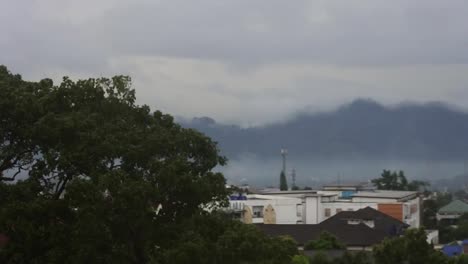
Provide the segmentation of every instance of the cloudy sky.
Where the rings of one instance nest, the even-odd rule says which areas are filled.
[[[210,116],[221,122],[254,125],[280,121],[304,109],[312,111],[330,109],[359,97],[371,98],[386,104],[412,101],[417,102],[442,101],[468,109],[468,1],[458,0],[366,0],[342,1],[324,0],[312,1],[292,0],[184,0],[0,0],[0,64],[6,64],[14,73],[21,73],[25,79],[34,80],[46,77],[58,79],[64,75],[80,78],[124,74],[132,76],[139,102],[175,115],[185,117]]]

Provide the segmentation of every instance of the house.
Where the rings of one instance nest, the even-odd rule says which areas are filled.
[[[322,232],[326,231],[336,236],[339,241],[346,246],[347,250],[370,250],[374,245],[383,241],[387,235],[379,231],[375,230],[364,224],[353,225],[341,224],[336,225],[332,224],[327,225],[317,224],[289,225],[269,225],[261,224],[256,226],[269,236],[290,236],[297,242],[299,247],[302,247],[312,240],[317,240]]]
[[[370,250],[376,244],[382,242],[385,238],[397,236],[401,235],[409,225],[402,222],[379,211],[369,207],[367,207],[353,212],[349,211],[340,212],[332,217],[318,224],[290,225],[257,225],[262,231],[271,236],[279,236],[286,235],[292,237],[300,246],[304,246],[307,242],[318,239],[321,232],[326,231],[336,236],[338,240],[346,246],[347,250]]]
[[[321,232],[326,231],[336,236],[338,240],[346,246],[347,250],[370,250],[376,244],[380,243],[386,238],[401,235],[409,225],[404,223],[373,208],[367,207],[354,212],[348,211],[341,212],[318,224],[290,225],[258,225],[258,227],[270,236],[281,236],[286,235],[295,239],[299,246],[304,246],[308,241],[318,239]]]
[[[442,221],[446,222],[450,224],[456,224],[457,219],[463,214],[468,212],[468,204],[460,200],[455,200],[439,209],[436,216],[437,220],[438,221]]]
[[[395,236],[403,234],[404,232],[409,226],[408,224],[404,223],[399,220],[377,210],[370,207],[365,208],[354,211],[343,211],[326,220],[321,223],[321,225],[330,225],[336,226],[341,224],[356,225],[360,224],[364,224],[370,227],[375,230],[378,230],[384,233],[388,236]]]
[[[357,186],[328,186],[322,190],[279,191],[262,191],[258,194],[279,197],[287,197],[300,199],[302,206],[297,206],[298,210],[303,209],[300,214],[303,218],[297,223],[310,224],[318,224],[338,213],[344,211],[356,211],[367,207],[371,207],[395,218],[407,224],[412,227],[419,228],[421,220],[420,215],[421,202],[417,192],[407,191],[396,191],[374,190],[367,188],[361,188]]]

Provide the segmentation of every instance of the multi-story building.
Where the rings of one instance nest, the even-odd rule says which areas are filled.
[[[230,196],[230,211],[238,216],[243,222],[256,224],[260,223],[269,224],[293,224],[302,223],[302,202],[300,198],[280,196],[276,196],[252,194],[250,195]]]
[[[268,190],[256,195],[249,195],[245,196],[245,200],[230,200],[231,208],[236,208],[242,220],[247,223],[284,224],[317,224],[342,211],[356,211],[363,208],[370,207],[380,211],[407,224],[412,227],[420,227],[420,199],[417,192],[401,191],[388,191],[365,189],[367,190],[343,188],[325,188],[321,190],[279,191]],[[249,219],[252,214],[252,220]]]

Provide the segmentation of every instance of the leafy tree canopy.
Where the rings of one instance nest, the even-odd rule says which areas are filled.
[[[393,172],[389,170],[383,170],[380,178],[372,179],[372,183],[376,185],[377,188],[383,190],[394,190],[415,191],[419,191],[421,187],[422,189],[430,185],[427,182],[414,180],[409,183],[403,171]]]
[[[0,66],[0,172],[0,263],[173,263],[184,256],[192,256],[201,248],[200,256],[213,254],[215,259],[234,252],[229,263],[240,263],[237,258],[256,263],[250,256],[256,251],[260,258],[270,254],[279,260],[292,257],[297,251],[292,241],[266,238],[250,227],[226,220],[212,220],[205,211],[226,204],[228,193],[223,175],[212,171],[215,166],[224,165],[226,161],[219,153],[216,143],[196,130],[183,128],[174,122],[171,116],[158,111],[152,112],[149,107],[136,105],[130,77],[122,76],[74,81],[66,77],[57,86],[49,79],[33,82],[24,81],[21,76],[12,74],[4,66]],[[236,241],[244,241],[240,250]],[[176,247],[179,254],[172,254]]]
[[[281,189],[283,191],[288,190],[288,186],[286,176],[283,170],[280,175],[280,191]]]
[[[322,232],[321,232],[318,239],[310,241],[306,244],[304,248],[307,250],[320,250],[341,249],[345,249],[345,246],[332,234],[328,232],[324,231]]]
[[[375,263],[380,264],[409,263],[407,264],[440,264],[449,263],[447,258],[440,252],[434,250],[431,245],[427,243],[425,229],[408,229],[404,236],[384,240],[380,245],[374,247],[373,252]]]

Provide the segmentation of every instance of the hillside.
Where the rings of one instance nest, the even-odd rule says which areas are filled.
[[[346,158],[356,157],[370,159],[426,160],[448,161],[468,159],[468,113],[462,112],[440,103],[434,103],[421,105],[407,104],[389,108],[370,100],[359,99],[334,111],[318,113],[304,113],[289,121],[261,127],[244,128],[218,124],[210,117],[196,118],[188,122],[182,122],[183,126],[195,128],[205,133],[219,142],[222,153],[232,159],[236,159],[242,154],[249,153],[266,158],[278,156],[280,148],[284,147],[288,148],[289,152],[301,157],[320,157],[321,159]]]

